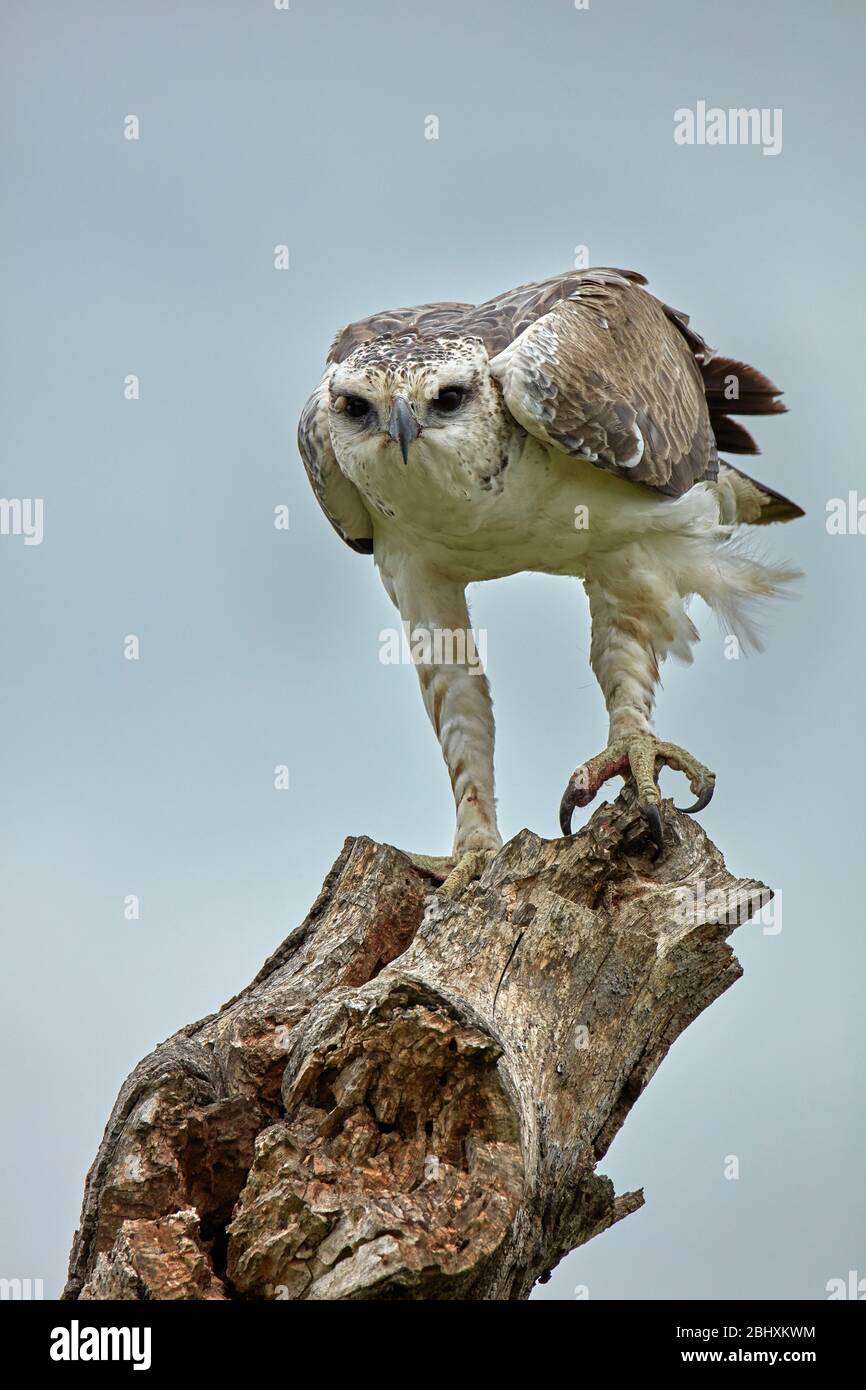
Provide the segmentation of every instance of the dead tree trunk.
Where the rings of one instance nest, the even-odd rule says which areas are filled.
[[[626,790],[575,838],[546,842],[524,831],[505,847],[481,879],[452,901],[435,894],[435,882],[399,851],[361,838],[347,841],[308,917],[270,958],[250,985],[214,1015],[182,1029],[139,1064],[122,1088],[86,1184],[81,1221],[71,1256],[66,1298],[526,1299],[535,1281],[571,1250],[643,1204],[642,1192],[615,1196],[610,1181],[594,1170],[676,1036],[742,973],[725,937],[772,895],[759,882],[734,879],[697,822],[666,807],[667,854],[657,861],[631,794]]]

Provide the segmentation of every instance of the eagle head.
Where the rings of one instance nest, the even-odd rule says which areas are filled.
[[[490,487],[510,459],[510,446],[523,432],[506,410],[499,385],[491,373],[488,355],[480,338],[395,336],[367,341],[330,369],[328,387],[330,436],[339,467],[371,501],[402,491],[401,472],[422,470],[431,486],[468,495],[468,489]]]

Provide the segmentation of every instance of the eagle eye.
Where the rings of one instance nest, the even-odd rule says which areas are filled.
[[[432,403],[438,411],[448,414],[456,412],[460,407],[465,399],[466,393],[462,387],[454,386],[444,388]]]
[[[371,408],[369,402],[365,399],[359,396],[347,395],[345,398],[345,414],[354,419],[362,419],[368,414]]]

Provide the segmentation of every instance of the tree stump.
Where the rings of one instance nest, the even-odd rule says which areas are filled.
[[[453,901],[436,894],[436,880],[398,850],[361,837],[347,840],[306,920],[281,945],[246,988],[210,1017],[183,1028],[140,1063],[122,1087],[85,1186],[81,1223],[71,1253],[66,1299],[522,1299],[565,1254],[643,1205],[641,1191],[617,1195],[595,1168],[674,1040],[742,971],[725,937],[773,895],[760,882],[733,878],[699,824],[665,803],[666,853],[659,859],[628,786],[613,805],[603,805],[577,836],[550,842],[524,830],[506,845],[480,878]]]

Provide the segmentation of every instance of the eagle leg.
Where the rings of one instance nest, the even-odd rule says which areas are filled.
[[[560,805],[560,826],[564,835],[570,835],[574,809],[589,804],[606,781],[615,774],[635,781],[642,811],[648,822],[651,834],[661,853],[663,846],[663,829],[659,807],[661,796],[657,782],[659,770],[663,765],[684,773],[696,798],[695,804],[688,808],[680,808],[690,815],[703,810],[709,803],[714,792],[715,775],[688,752],[677,745],[661,741],[649,732],[637,731],[613,741],[605,750],[580,766],[570,778]]]

